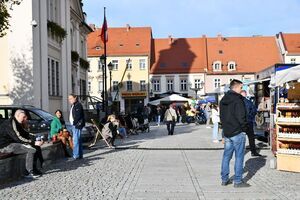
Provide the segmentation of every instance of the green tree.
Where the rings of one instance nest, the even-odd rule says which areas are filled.
[[[9,19],[12,16],[9,14],[9,10],[12,10],[14,5],[18,5],[20,4],[22,0],[0,0],[0,37],[2,37],[6,35],[6,31],[10,28]]]

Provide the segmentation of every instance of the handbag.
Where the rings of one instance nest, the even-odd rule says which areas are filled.
[[[172,122],[175,122],[176,118],[175,120],[175,116],[172,115],[169,109],[168,110],[172,118]]]

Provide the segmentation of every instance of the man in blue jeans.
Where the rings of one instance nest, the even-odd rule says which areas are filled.
[[[83,108],[81,104],[78,100],[77,96],[73,94],[70,94],[68,98],[69,102],[71,105],[69,120],[72,126],[73,142],[73,159],[82,159],[83,157],[83,149],[82,145],[81,136],[82,129],[85,125],[85,120]]]
[[[243,181],[244,154],[245,152],[245,143],[246,133],[248,129],[248,125],[247,121],[246,110],[241,93],[243,84],[240,80],[232,80],[230,84],[230,91],[228,91],[222,99],[220,103],[220,117],[222,125],[225,140],[225,144],[222,162],[221,175],[222,181],[222,185],[225,186],[232,183],[229,178],[230,168],[230,161],[232,158],[234,152],[235,154],[235,164],[234,169],[235,173],[234,182],[234,187],[247,187],[251,186]]]

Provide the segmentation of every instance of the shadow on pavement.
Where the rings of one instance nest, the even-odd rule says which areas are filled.
[[[266,165],[266,157],[258,157],[254,158],[251,158],[246,161],[244,169],[244,173],[248,173],[247,174],[244,178],[245,183],[246,182],[250,180],[256,173]]]

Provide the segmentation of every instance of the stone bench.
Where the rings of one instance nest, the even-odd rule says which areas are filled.
[[[20,179],[23,175],[26,170],[25,166],[25,162],[26,154],[20,154],[16,155],[14,154],[0,153],[0,184],[6,183],[11,181]],[[57,142],[55,143],[47,143],[42,146],[42,152],[45,163],[44,165],[48,165],[60,159],[65,157],[65,155],[61,142]]]

